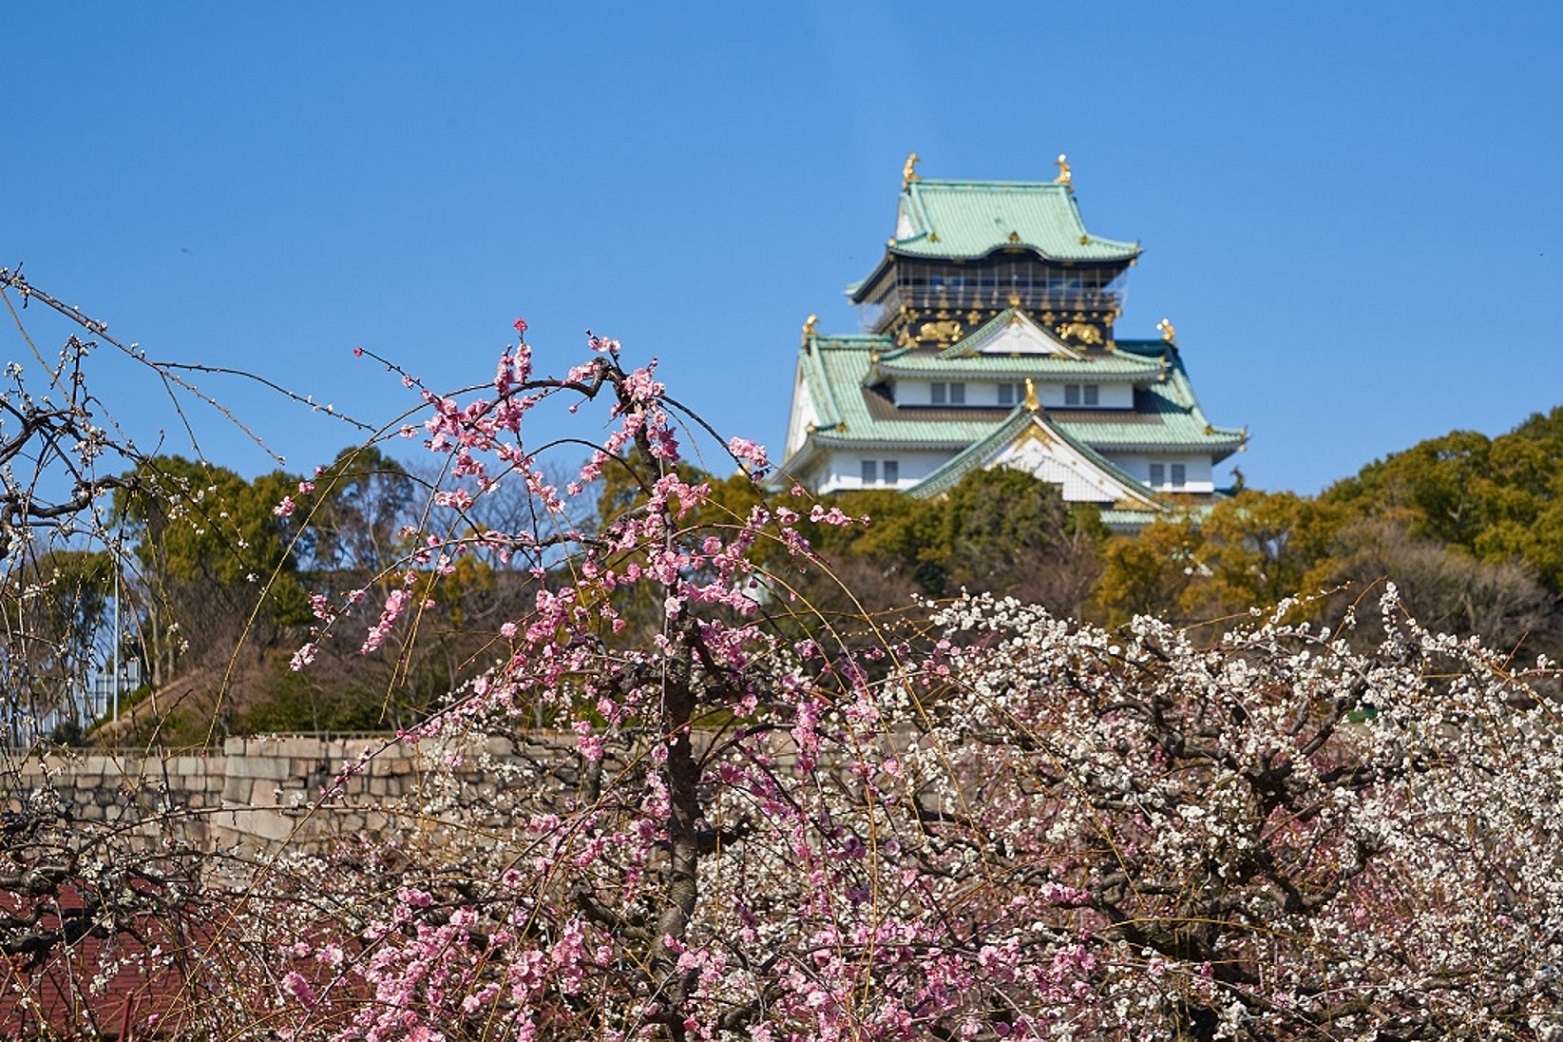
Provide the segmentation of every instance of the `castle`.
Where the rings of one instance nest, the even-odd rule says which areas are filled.
[[[1215,498],[1214,466],[1246,445],[1246,430],[1215,426],[1204,416],[1189,381],[1171,324],[1163,319],[1158,340],[1121,340],[1115,334],[1126,273],[1139,257],[1140,245],[1091,235],[1081,221],[1066,158],[1052,183],[922,180],[912,154],[903,173],[895,231],[874,271],[846,291],[864,315],[865,334],[829,335],[818,332],[814,315],[804,324],[781,476],[820,493],[857,489],[896,489],[915,496],[937,496],[974,468],[1015,467],[1059,486],[1066,501],[1098,504],[1109,528],[1134,531],[1165,510],[1197,508]]]

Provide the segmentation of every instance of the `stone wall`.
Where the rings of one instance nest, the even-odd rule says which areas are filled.
[[[510,739],[492,738],[457,749],[432,743],[409,745],[383,736],[348,738],[273,736],[227,739],[221,751],[203,755],[164,755],[156,753],[11,755],[4,760],[5,809],[14,815],[37,800],[55,801],[76,820],[132,827],[151,844],[163,829],[178,827],[185,839],[210,850],[275,848],[285,844],[313,845],[325,837],[402,827],[401,818],[419,818],[426,828],[428,800],[422,784],[431,766],[458,762],[458,769],[438,772],[445,791],[432,805],[483,805],[499,786],[513,782],[517,771],[535,770],[539,762],[552,761],[555,770],[569,770],[574,761],[573,739],[553,734],[527,736],[527,749],[518,752]],[[335,785],[341,794],[322,802],[322,790]],[[358,768],[343,775],[348,763]]]

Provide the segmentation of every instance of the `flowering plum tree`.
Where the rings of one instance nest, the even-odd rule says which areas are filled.
[[[438,765],[392,827],[328,847],[168,879],[124,874],[143,920],[163,907],[178,936],[186,1002],[125,1023],[130,1035],[388,1041],[445,1039],[1239,1039],[1555,1038],[1563,1011],[1563,731],[1533,677],[1473,643],[1426,633],[1385,599],[1380,642],[1363,652],[1337,633],[1286,624],[1288,604],[1206,649],[1153,618],[1105,631],[1005,599],[960,597],[881,629],[868,614],[815,611],[799,591],[820,588],[810,532],[867,523],[783,485],[780,496],[730,496],[686,465],[684,442],[703,431],[646,368],[625,366],[617,343],[593,337],[591,357],[560,376],[540,374],[521,322],[490,383],[458,395],[435,394],[404,373],[427,413],[406,429],[442,464],[422,526],[383,542],[404,555],[378,575],[312,597],[313,631],[293,658],[301,671],[346,630],[364,655],[407,657],[420,618],[472,561],[531,573],[531,609],[499,624],[437,711],[397,740],[425,744]],[[32,850],[67,851],[66,879],[134,860],[109,832],[73,843],[68,818],[29,819],[0,886],[19,894]],[[605,421],[577,473],[556,481],[550,463],[536,424],[549,409]],[[479,524],[484,498],[526,489],[525,524]],[[755,483],[770,470],[762,449],[738,438],[723,447]],[[0,903],[0,929],[37,937],[40,917],[24,905]],[[621,491],[600,512],[581,509],[607,472]],[[325,801],[374,764],[372,748],[327,786]],[[307,489],[276,504],[291,524],[307,524]],[[116,937],[108,912],[92,911],[74,929]],[[62,928],[32,960],[73,946]]]
[[[649,369],[624,369],[616,343],[593,339],[594,357],[558,379],[538,377],[525,341],[502,357],[491,389],[471,397],[425,396],[424,439],[454,480],[435,501],[460,508],[503,482],[525,482],[539,505],[534,529],[424,532],[363,644],[379,650],[419,608],[427,579],[475,553],[524,559],[544,583],[531,613],[501,626],[492,652],[443,710],[404,739],[443,744],[452,764],[541,705],[571,746],[511,762],[509,783],[490,792],[432,780],[425,812],[442,820],[438,844],[277,865],[278,876],[309,879],[310,923],[280,919],[282,1024],[296,1038],[1232,1038],[1532,1038],[1554,1030],[1563,961],[1563,735],[1524,677],[1476,644],[1426,634],[1385,600],[1385,640],[1370,654],[1308,627],[1260,621],[1207,650],[1150,618],[1110,633],[1009,601],[965,598],[930,608],[927,628],[860,635],[793,598],[800,572],[815,565],[804,528],[863,522],[790,496],[727,513],[705,483],[680,470],[677,408]],[[576,479],[556,489],[522,436],[529,414],[549,403],[576,410],[606,398],[611,427]],[[589,531],[572,523],[568,503],[609,467],[640,487],[621,512]],[[661,626],[649,641],[629,643],[620,606],[633,595],[659,603]],[[763,451],[736,438],[726,448],[757,480],[768,467]],[[343,624],[338,605],[316,602],[322,629]]]

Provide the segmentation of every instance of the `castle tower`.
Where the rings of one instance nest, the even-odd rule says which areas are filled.
[[[1072,171],[1061,155],[1059,177],[1049,182],[935,181],[917,175],[915,153],[905,167],[893,234],[878,265],[847,293],[861,309],[865,333],[821,335],[811,315],[801,342],[783,467],[776,482],[797,481],[818,492],[890,487],[915,495],[938,495],[975,467],[1014,466],[1058,485],[1066,501],[1096,503],[1110,527],[1132,531],[1167,509],[1195,509],[1217,497],[1214,466],[1246,444],[1247,430],[1215,427],[1199,408],[1170,322],[1161,322],[1159,340],[1123,340],[1117,334],[1127,272],[1141,254],[1138,244],[1097,237],[1085,229],[1076,203]]]

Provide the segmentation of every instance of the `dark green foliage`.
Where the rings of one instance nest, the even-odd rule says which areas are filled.
[[[1476,432],[1459,431],[1425,442],[1367,466],[1355,477],[1328,489],[1321,499],[1349,506],[1355,513],[1404,519],[1412,535],[1461,547],[1486,563],[1519,560],[1534,570],[1553,593],[1563,593],[1563,406],[1545,414],[1536,414],[1511,432],[1491,440]]]
[[[963,589],[1009,595],[1039,603],[1058,613],[1077,613],[1100,569],[1100,549],[1107,536],[1096,509],[1066,504],[1056,486],[1009,467],[970,473],[945,496],[920,500],[891,491],[844,492],[835,500],[848,515],[871,517],[870,524],[839,528],[821,526],[810,537],[826,556],[844,566],[851,561],[866,562],[883,577],[884,597],[874,597],[875,590],[860,591],[872,601],[903,601],[908,587],[932,598],[952,595]]]

